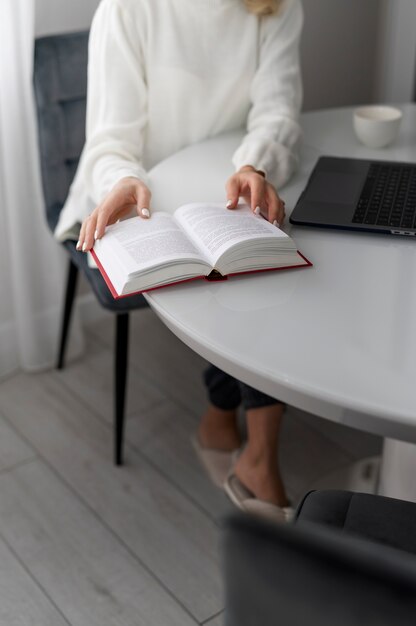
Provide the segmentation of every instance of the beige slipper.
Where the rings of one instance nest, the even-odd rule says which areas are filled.
[[[231,472],[224,483],[224,490],[233,503],[244,512],[255,515],[274,522],[284,523],[291,521],[294,515],[294,511],[292,507],[281,507],[265,501],[255,498],[254,494],[243,485],[236,475]]]
[[[238,454],[238,450],[228,452],[202,447],[196,435],[194,435],[191,439],[193,447],[200,461],[213,483],[219,487],[222,488],[227,477],[232,469]]]

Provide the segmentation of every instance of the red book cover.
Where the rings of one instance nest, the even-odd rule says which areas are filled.
[[[119,295],[116,291],[106,272],[93,249],[90,252],[110,291],[115,300],[128,297],[133,295],[137,295],[144,292],[148,292],[166,287],[200,279],[204,279],[208,281],[221,281],[226,280],[230,277],[234,276],[268,272],[282,270],[308,267],[312,267],[313,265],[305,256],[298,251],[298,255],[305,261],[305,264],[299,265],[293,265],[275,268],[268,268],[256,270],[251,270],[239,272],[216,278],[207,277],[203,275],[176,281],[144,290],[122,295]]]

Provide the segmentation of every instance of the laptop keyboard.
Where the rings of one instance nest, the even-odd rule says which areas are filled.
[[[367,178],[362,190],[352,221],[354,223],[392,227],[398,229],[416,229],[416,167],[400,165],[371,164]]]

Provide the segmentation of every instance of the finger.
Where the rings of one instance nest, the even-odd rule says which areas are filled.
[[[237,206],[240,194],[240,183],[238,177],[234,175],[227,180],[226,186],[227,202],[226,207],[229,209],[235,209]]]
[[[266,197],[268,208],[268,221],[279,228],[283,224],[285,216],[285,202],[280,198],[275,189],[274,186],[269,183],[268,182],[266,190]]]
[[[263,178],[259,176],[252,176],[249,181],[250,193],[250,200],[251,210],[256,214],[260,216],[261,210],[265,208],[265,182]]]
[[[285,204],[283,200],[278,196],[277,197],[278,202],[277,209],[277,213],[275,219],[275,224],[277,227],[281,227],[283,225],[285,217]]]
[[[93,247],[94,243],[94,234],[96,229],[97,215],[97,210],[95,210],[90,216],[87,221],[86,226],[84,241],[82,245],[82,251],[85,252],[89,251]]]
[[[273,188],[269,187],[266,193],[266,197],[268,208],[268,212],[267,217],[269,222],[278,227],[280,226],[281,211],[280,210],[280,200]]]
[[[108,225],[116,222],[118,218],[123,212],[125,199],[124,190],[117,190],[110,193],[95,211],[96,215],[96,226],[93,234],[94,240],[99,239],[105,234],[105,230]]]
[[[109,217],[110,213],[100,210],[98,213],[96,223],[96,228],[93,235],[94,240],[100,240],[105,233],[105,229],[109,221]]]
[[[274,218],[273,220],[270,220],[274,226],[278,228],[282,228],[285,219],[285,215],[284,204],[280,199],[279,201],[277,211],[277,213]]]
[[[96,221],[95,230],[93,234],[94,240],[101,239],[105,232],[106,227],[109,223],[112,216],[114,212],[118,207],[116,199],[112,198],[108,198],[97,210],[97,216]]]
[[[126,204],[126,192],[124,188],[118,188],[120,189],[115,189],[110,192],[99,207],[95,210],[96,216],[96,228],[93,234],[94,239],[99,239],[105,234],[105,230],[108,225],[116,222],[120,217],[128,212],[128,208]]]
[[[82,246],[84,242],[86,229],[86,226],[88,218],[85,218],[83,222],[80,230],[78,242],[77,241],[76,248],[79,252],[80,251],[82,250]]]
[[[281,199],[279,197],[279,211],[277,220],[280,226],[282,226],[284,222],[285,218],[285,202]]]
[[[137,194],[137,211],[138,215],[146,219],[150,218],[150,204],[151,194],[149,189],[145,186],[139,186]]]

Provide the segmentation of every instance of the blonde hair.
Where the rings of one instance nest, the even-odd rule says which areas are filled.
[[[272,14],[276,13],[279,9],[281,4],[282,4],[282,0],[244,0],[245,6],[249,12],[260,16]]]

